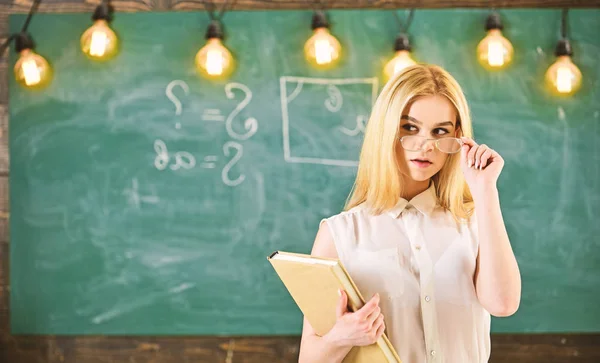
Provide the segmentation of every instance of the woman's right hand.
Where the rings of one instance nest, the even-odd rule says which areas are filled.
[[[373,344],[381,337],[385,329],[384,319],[379,306],[380,299],[379,294],[375,294],[365,305],[355,312],[349,312],[347,306],[347,295],[344,290],[340,290],[340,296],[336,310],[337,321],[333,327],[324,337],[334,344],[340,346],[363,346]]]

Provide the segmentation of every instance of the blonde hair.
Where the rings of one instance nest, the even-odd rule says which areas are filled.
[[[472,137],[472,127],[470,114],[466,99],[458,82],[446,71],[439,66],[423,64],[411,66],[396,74],[385,84],[374,105],[366,129],[355,182],[344,209],[348,210],[363,203],[375,214],[380,214],[394,207],[402,194],[402,180],[399,170],[397,151],[400,117],[408,105],[418,97],[438,95],[446,97],[457,109],[457,137],[463,136]],[[432,177],[436,187],[436,195],[440,206],[450,211],[457,221],[467,219],[473,214],[473,199],[460,168],[460,153],[449,155],[442,169]]]

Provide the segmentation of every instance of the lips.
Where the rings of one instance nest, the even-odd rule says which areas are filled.
[[[412,159],[411,162],[415,165],[420,168],[425,168],[431,165],[433,163],[427,159]]]

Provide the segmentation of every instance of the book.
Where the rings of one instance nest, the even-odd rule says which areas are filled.
[[[280,251],[276,251],[267,258],[294,300],[318,336],[322,336],[329,332],[336,322],[336,309],[339,299],[338,289],[343,289],[348,297],[348,311],[355,312],[365,304],[365,300],[339,259],[326,258],[303,254]],[[342,362],[346,363],[402,363],[386,335],[384,333],[375,343],[367,346],[354,346]]]

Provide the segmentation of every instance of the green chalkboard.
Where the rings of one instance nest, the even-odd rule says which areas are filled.
[[[227,81],[215,82],[198,77],[193,66],[194,55],[202,45],[208,14],[187,12],[118,14],[113,24],[123,43],[119,57],[106,64],[91,63],[79,50],[79,35],[90,25],[89,14],[36,14],[30,28],[41,52],[51,63],[56,74],[51,85],[41,93],[23,90],[10,78],[10,229],[11,328],[13,333],[73,334],[162,334],[235,335],[299,334],[302,316],[265,257],[275,249],[309,253],[320,219],[339,212],[353,181],[362,135],[361,128],[382,85],[382,67],[391,54],[397,27],[391,11],[330,11],[333,32],[342,42],[344,57],[338,68],[327,71],[313,70],[304,60],[301,47],[310,34],[310,11],[230,12],[225,19],[228,46],[237,60],[237,69]],[[489,73],[478,65],[473,51],[483,35],[484,10],[417,10],[410,30],[417,61],[436,63],[451,71],[462,85],[471,104],[477,140],[493,146],[507,159],[500,185],[504,216],[523,276],[523,293],[520,311],[512,317],[493,321],[494,332],[599,331],[600,236],[600,83],[600,10],[570,11],[575,60],[584,74],[584,87],[573,98],[556,99],[543,86],[544,71],[551,63],[560,20],[559,10],[503,10],[507,36],[516,49],[514,65],[503,72]],[[10,16],[10,31],[18,31],[25,16]]]

